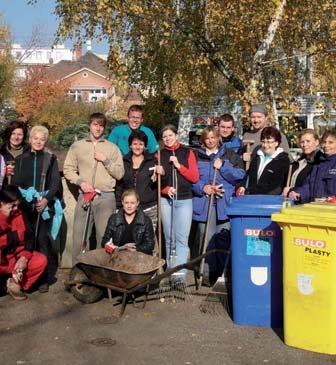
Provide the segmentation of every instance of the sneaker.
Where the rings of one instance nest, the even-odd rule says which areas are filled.
[[[18,300],[25,300],[27,299],[27,295],[23,292],[22,291],[20,285],[16,284],[12,278],[9,278],[7,281],[7,292],[13,299]]]
[[[49,284],[46,282],[43,283],[39,286],[38,291],[41,293],[47,293],[49,290]]]

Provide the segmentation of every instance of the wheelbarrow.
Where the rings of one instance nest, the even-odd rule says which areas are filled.
[[[128,297],[138,291],[145,289],[145,298],[143,304],[143,309],[146,304],[150,287],[158,283],[163,279],[170,276],[176,272],[186,268],[190,269],[205,257],[210,254],[221,250],[212,250],[186,263],[170,269],[159,275],[158,274],[159,269],[164,265],[165,260],[138,252],[132,252],[124,250],[108,255],[103,249],[92,250],[80,255],[76,264],[72,269],[70,273],[69,280],[65,282],[65,286],[69,287],[74,297],[78,300],[84,303],[93,303],[98,301],[103,297],[105,287],[108,292],[109,299],[112,300],[112,291],[118,292],[122,294],[122,303],[119,315],[121,317],[124,313]]]

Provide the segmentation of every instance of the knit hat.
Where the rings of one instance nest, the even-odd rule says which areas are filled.
[[[266,108],[264,104],[253,104],[250,109],[250,114],[254,112],[259,113],[261,113],[265,115],[266,117],[268,113]]]

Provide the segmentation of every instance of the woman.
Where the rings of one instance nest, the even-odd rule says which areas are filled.
[[[145,151],[148,141],[147,135],[143,132],[135,129],[129,136],[128,141],[130,148],[130,152],[123,157],[124,167],[125,173],[122,179],[117,182],[116,191],[117,208],[121,208],[121,197],[123,192],[128,189],[133,188],[136,190],[140,197],[140,208],[151,218],[155,231],[157,220],[157,190],[155,168],[155,162],[154,155],[150,154]]]
[[[116,248],[127,244],[127,250],[134,251],[138,251],[150,255],[152,254],[154,247],[154,232],[151,220],[139,207],[140,201],[139,194],[133,189],[129,189],[124,191],[121,198],[122,206],[117,213],[110,215],[102,241],[102,245],[109,254]]]
[[[208,245],[214,235],[224,229],[230,229],[229,219],[225,213],[225,209],[230,199],[234,192],[234,188],[237,183],[244,178],[245,174],[243,167],[243,163],[239,155],[230,150],[226,150],[225,146],[220,147],[220,137],[218,129],[213,126],[204,128],[200,137],[200,142],[203,148],[196,150],[197,161],[200,177],[198,182],[193,185],[193,220],[199,223],[199,227],[202,239],[204,233],[207,220],[208,222],[208,235],[206,245]],[[206,258],[206,272],[209,271],[209,278],[210,282],[221,274],[224,268],[225,256],[219,255],[213,255]],[[213,203],[208,218],[209,196],[214,193]],[[201,254],[200,250],[194,242],[194,252],[193,256],[197,256]],[[215,172],[216,174],[215,184],[212,185]]]
[[[178,140],[177,129],[172,125],[166,125],[162,131],[162,136],[164,148],[161,152],[161,162],[164,172],[162,179],[161,202],[161,211],[163,228],[166,245],[166,254],[168,267],[173,267],[186,262],[189,254],[188,241],[192,218],[192,184],[197,182],[199,178],[199,173],[196,158],[194,152],[189,148],[181,145]],[[180,272],[182,280],[185,280],[185,272]]]
[[[261,145],[256,148],[252,158],[250,167],[247,173],[247,178],[244,183],[240,185],[236,192],[236,195],[253,194],[280,195],[285,187],[290,161],[287,153],[284,152],[279,146],[281,142],[281,134],[275,127],[265,127],[260,134]]]
[[[298,159],[292,163],[292,174],[289,186],[285,187],[283,191],[283,195],[287,196],[290,189],[294,187],[294,189],[302,185],[305,179],[311,171],[315,163],[317,163],[322,154],[322,153],[319,149],[319,138],[316,132],[312,129],[305,129],[300,132],[299,139],[299,143],[302,150],[302,153]]]
[[[18,120],[14,120],[9,122],[5,129],[3,133],[3,137],[4,143],[0,148],[0,152],[4,159],[7,166],[6,174],[7,180],[6,178],[5,184],[10,181],[14,173],[14,161],[16,157],[29,150],[29,144],[25,142],[27,135],[28,128],[24,122]]]
[[[48,269],[41,278],[40,292],[47,292],[49,289],[48,276],[48,271],[51,272],[50,262],[52,258],[51,243],[51,238],[56,239],[62,216],[62,210],[59,200],[61,193],[61,181],[56,157],[48,152],[44,151],[48,139],[49,133],[47,128],[43,126],[35,126],[30,130],[29,141],[31,146],[30,151],[17,157],[14,170],[13,183],[19,187],[25,201],[22,208],[26,213],[35,233],[35,238],[37,250],[45,255],[48,259]]]
[[[202,148],[196,151],[198,168],[200,176],[199,181],[193,185],[193,220],[200,222],[199,226],[203,236],[205,227],[205,223],[208,219],[207,214],[210,194],[214,194],[215,198],[211,210],[209,221],[209,240],[217,232],[224,228],[229,229],[229,220],[225,213],[225,209],[231,196],[233,195],[235,185],[244,178],[245,174],[243,167],[243,163],[239,156],[233,152],[225,149],[225,147],[220,148],[220,138],[218,130],[213,126],[205,128],[202,132],[200,139]],[[216,175],[215,186],[212,185],[215,169]]]
[[[34,236],[29,225],[18,207],[21,197],[19,189],[13,185],[6,185],[0,192],[0,275],[8,275],[12,276],[7,280],[7,291],[15,300],[24,300],[28,297],[25,293],[34,283],[44,271],[48,262],[44,255],[34,251]]]
[[[302,186],[294,189],[288,195],[299,203],[305,203],[313,201],[318,198],[327,198],[336,195],[336,129],[333,130],[327,130],[322,137],[322,149],[324,153],[320,158],[318,163],[314,165],[310,173],[306,178]]]

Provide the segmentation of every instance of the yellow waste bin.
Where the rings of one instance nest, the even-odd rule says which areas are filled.
[[[336,354],[336,204],[325,204],[312,203],[298,206],[283,208],[281,212],[272,214],[272,220],[278,223],[283,229],[283,273],[284,307],[284,339],[286,344],[298,348],[329,354]]]

